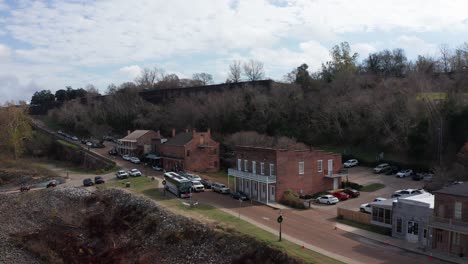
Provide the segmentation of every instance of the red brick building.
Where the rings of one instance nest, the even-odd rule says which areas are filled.
[[[468,254],[468,183],[463,183],[450,186],[435,192],[434,216],[430,224],[433,229],[432,232],[432,245],[433,249],[453,255],[460,256],[461,254],[466,258]]]
[[[327,190],[336,189],[340,187],[341,177],[347,175],[340,172],[342,165],[341,155],[312,149],[298,150],[279,149],[242,146],[238,146],[235,151],[237,166],[228,170],[228,177],[235,177],[235,186],[229,186],[237,191],[243,191],[252,197],[252,199],[265,203],[278,201],[286,189],[291,189],[298,193],[307,194],[311,194]]]
[[[198,132],[194,130],[190,133],[187,129],[185,132],[176,134],[174,129],[172,132],[172,137],[168,139],[165,143],[158,145],[158,151],[162,161],[162,166],[164,170],[171,171],[186,170],[196,172],[214,172],[219,170],[219,143],[212,139],[210,129],[206,132]]]
[[[118,154],[124,155],[125,154],[133,156],[139,156],[150,153],[154,150],[155,141],[160,141],[161,137],[159,130],[156,132],[152,130],[135,130],[127,135],[127,136],[119,140],[120,142],[117,147]]]

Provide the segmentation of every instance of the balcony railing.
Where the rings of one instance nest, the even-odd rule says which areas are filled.
[[[265,183],[276,183],[276,176],[267,176],[256,174],[251,173],[249,172],[241,171],[233,169],[228,169],[228,175],[231,176],[235,176],[235,177],[247,179]]]
[[[433,227],[447,230],[461,232],[467,234],[468,234],[468,222],[463,221],[461,220],[449,219],[440,217],[432,216],[430,220],[430,225]]]
[[[324,173],[325,177],[331,178],[335,178],[344,177],[348,175],[348,170],[346,169],[342,169],[338,171],[331,171],[325,170]]]

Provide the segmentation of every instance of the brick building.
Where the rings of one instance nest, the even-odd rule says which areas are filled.
[[[172,137],[170,138],[164,143],[157,146],[157,150],[162,160],[162,166],[164,170],[171,171],[186,170],[196,172],[214,172],[219,170],[219,143],[212,139],[210,129],[206,132],[198,132],[194,130],[190,132],[187,129],[185,132],[176,134],[175,130],[172,130]]]
[[[152,130],[136,130],[130,133],[130,131],[127,136],[119,140],[120,142],[117,147],[118,154],[124,155],[139,156],[150,153],[150,152],[154,151],[155,142],[159,141],[161,140],[161,136],[159,131],[156,132]]]
[[[234,186],[229,186],[236,191],[243,191],[249,195],[254,200],[265,203],[278,201],[287,189],[291,189],[297,193],[310,194],[332,189],[336,189],[340,187],[341,177],[347,175],[341,171],[342,167],[341,155],[312,149],[294,150],[241,146],[237,146],[235,152],[237,167],[228,169],[228,177],[235,177]]]
[[[435,196],[434,215],[431,220],[430,225],[432,228],[432,245],[433,249],[453,255],[462,256],[468,256],[468,183],[463,183],[461,184],[452,185],[435,192]]]

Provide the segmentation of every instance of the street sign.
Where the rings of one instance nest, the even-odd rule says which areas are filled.
[[[278,215],[277,221],[278,223],[282,223],[283,219],[282,215],[280,215],[279,217]]]
[[[166,185],[166,181],[164,179],[162,182],[163,185]]]

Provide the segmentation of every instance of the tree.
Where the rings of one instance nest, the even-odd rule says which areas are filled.
[[[354,73],[357,69],[356,63],[358,55],[356,52],[352,54],[350,46],[348,42],[343,42],[339,44],[341,45],[336,45],[331,49],[330,53],[332,60],[325,63],[327,64],[322,64],[322,76],[325,80],[329,81],[333,80],[335,75],[340,72],[349,72]]]
[[[213,78],[211,74],[205,73],[195,73],[194,75],[193,73],[192,79],[201,85],[207,85],[213,83]]]
[[[165,75],[163,70],[155,67],[154,69],[145,68],[142,70],[140,76],[139,75],[136,79],[135,77],[135,83],[139,86],[143,88],[153,88],[154,85],[158,82],[164,79]]]
[[[68,100],[68,95],[66,90],[62,89],[55,91],[55,98],[57,102],[62,103]]]
[[[228,79],[231,82],[236,83],[240,81],[241,79],[241,71],[242,73],[241,66],[241,62],[239,61],[235,60],[230,64],[229,68]]]
[[[42,105],[47,106],[52,105],[55,101],[55,97],[51,92],[50,90],[43,90],[41,91],[36,91],[33,95],[31,99],[31,104],[34,105]]]
[[[443,72],[447,73],[451,70],[450,68],[450,64],[451,52],[447,44],[442,44],[441,46],[440,44],[439,50],[441,54],[440,57],[440,62]]]
[[[250,81],[255,81],[263,79],[265,74],[264,71],[263,66],[264,66],[262,62],[256,61],[251,59],[246,63],[243,64],[243,68],[245,77]]]
[[[11,103],[10,103],[5,107],[0,110],[0,141],[6,145],[6,149],[9,149],[13,154],[15,160],[19,158],[25,150],[25,145],[26,141],[32,137],[31,120],[26,110],[27,108],[25,104],[17,106]]]

